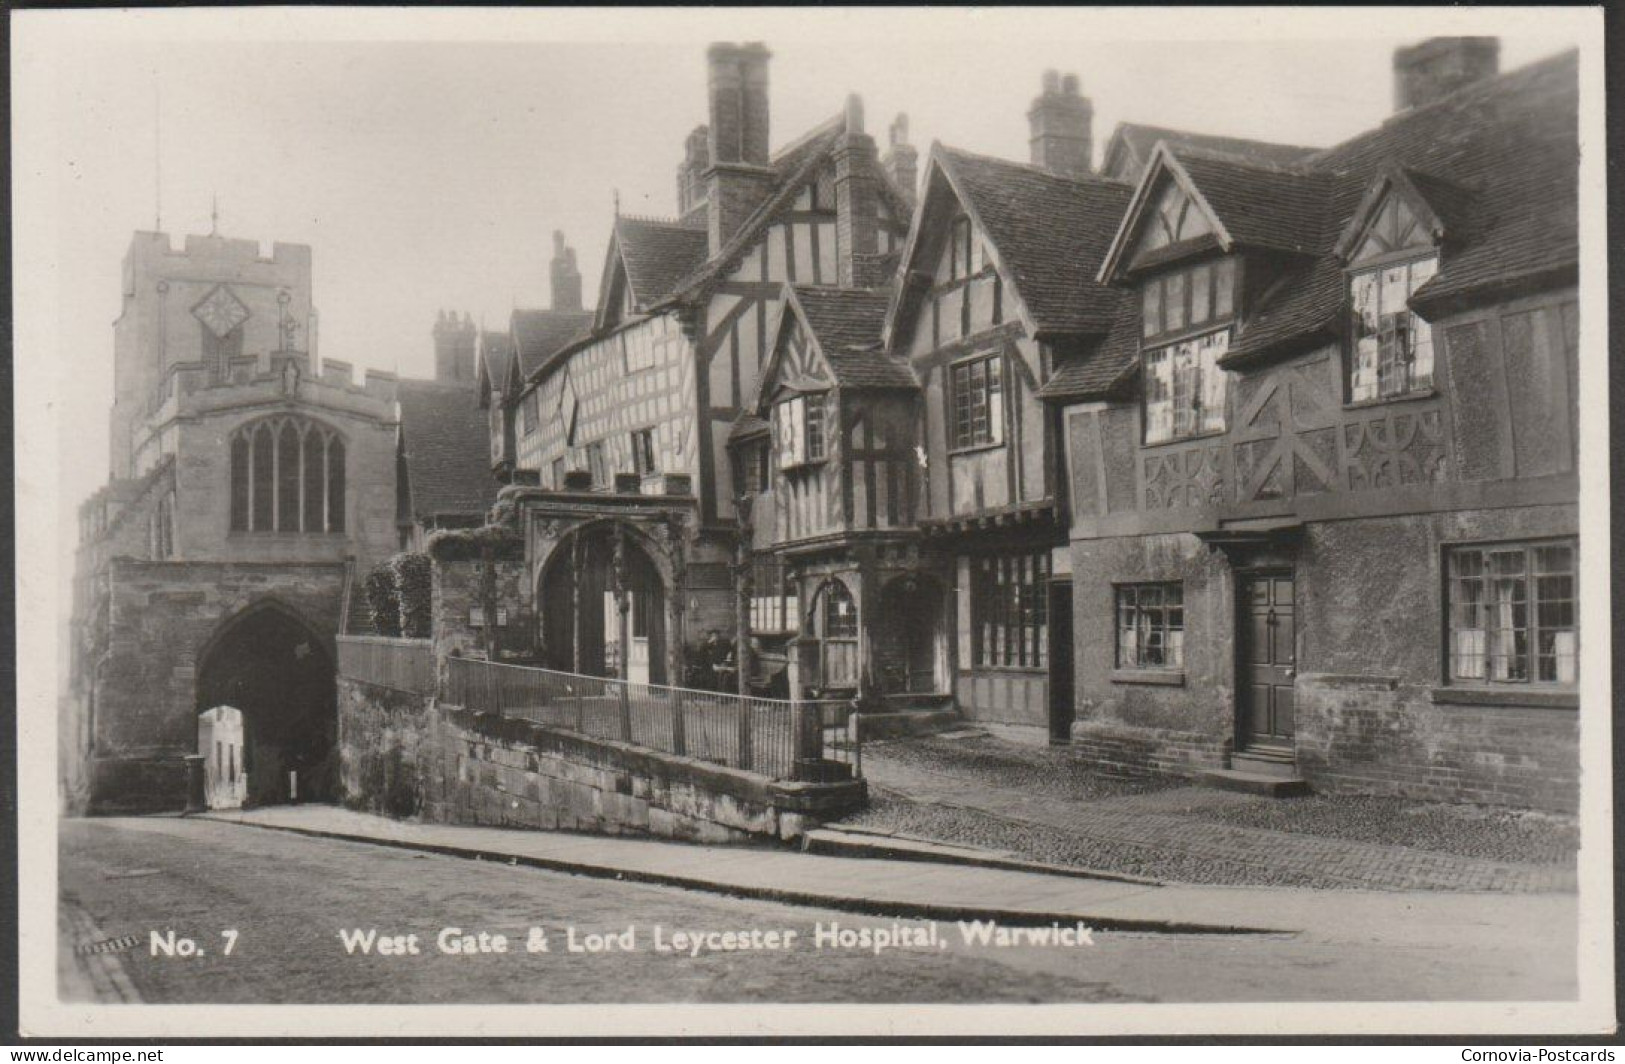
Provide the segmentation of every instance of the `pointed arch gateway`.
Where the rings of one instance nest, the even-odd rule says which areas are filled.
[[[539,605],[541,652],[547,669],[605,677],[624,677],[633,683],[669,684],[667,620],[668,595],[662,572],[636,532],[622,522],[585,523],[564,536],[542,566],[537,579],[536,600]],[[626,661],[623,669],[618,611],[618,589],[624,589],[628,614]]]
[[[223,723],[238,719],[231,713],[215,712],[225,707],[241,715],[240,754],[228,755],[225,771],[233,780],[242,776],[240,804],[257,805],[330,800],[336,796],[336,696],[334,663],[325,638],[297,610],[276,599],[263,599],[222,622],[197,655],[196,707],[200,718],[200,750],[207,766],[212,755],[227,759],[223,745],[217,755],[214,745]]]

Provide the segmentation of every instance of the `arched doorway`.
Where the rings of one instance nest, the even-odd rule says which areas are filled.
[[[197,689],[200,718],[223,706],[240,712],[242,763],[235,768],[247,778],[242,803],[252,805],[331,800],[336,794],[336,696],[333,664],[321,638],[292,611],[273,602],[248,609],[225,623],[199,657]],[[206,760],[212,751],[200,749]]]
[[[541,620],[542,656],[547,668],[613,678],[621,675],[619,618],[616,603],[616,537],[621,535],[623,578],[629,598],[627,679],[636,683],[661,684],[667,683],[666,597],[659,569],[633,536],[609,525],[597,524],[572,533],[556,546],[538,582],[536,602]]]
[[[845,584],[837,579],[829,579],[816,592],[804,631],[806,635],[803,640],[804,656],[801,660],[809,664],[804,685],[814,689],[820,696],[857,690],[860,665],[858,613],[856,602]]]
[[[877,681],[885,694],[930,694],[947,692],[948,679],[945,616],[946,590],[938,580],[923,574],[907,574],[894,579],[883,587],[880,598],[880,620],[874,631]]]

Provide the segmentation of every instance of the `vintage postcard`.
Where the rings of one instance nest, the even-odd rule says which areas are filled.
[[[54,1038],[1584,1033],[1613,1030],[1606,286],[1600,9],[1079,9],[237,9],[20,11],[13,19],[23,1034]]]

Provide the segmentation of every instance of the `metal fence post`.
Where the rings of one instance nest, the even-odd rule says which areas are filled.
[[[754,762],[753,751],[752,704],[748,699],[736,697],[735,702],[737,709],[736,732],[738,751],[738,768],[750,771]]]
[[[671,688],[672,694],[672,723],[671,727],[672,741],[672,753],[686,756],[685,691],[679,686]]]

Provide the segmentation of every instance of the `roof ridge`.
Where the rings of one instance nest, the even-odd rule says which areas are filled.
[[[1169,152],[1177,158],[1194,158],[1234,165],[1248,169],[1292,176],[1331,176],[1333,172],[1299,164],[1283,164],[1236,152],[1231,152],[1209,147],[1175,143],[1166,139],[1158,139],[1157,145],[1166,145]]]
[[[809,128],[797,137],[770,154],[769,163],[775,163],[790,155],[823,135],[834,132],[844,126],[844,112],[839,112]]]
[[[1390,131],[1422,116],[1433,115],[1447,106],[1457,106],[1475,98],[1494,95],[1506,91],[1507,84],[1535,77],[1549,69],[1577,60],[1579,55],[1579,47],[1571,47],[1523,65],[1465,85],[1427,104],[1407,109],[1388,116],[1380,124],[1362,131],[1338,143],[1319,150],[1305,162],[1312,164],[1322,157],[1338,152],[1367,139]]]
[[[1307,156],[1321,151],[1325,148],[1264,139],[1239,134],[1208,132],[1142,122],[1120,121],[1113,133],[1125,129],[1130,129],[1155,133],[1164,133],[1182,137],[1195,137],[1211,139],[1221,139],[1274,148],[1302,151]]]
[[[1084,187],[1104,187],[1118,189],[1131,187],[1131,183],[1110,179],[1098,174],[1092,174],[1082,177],[1058,174],[1037,165],[957,147],[938,141],[937,146],[945,153],[1016,168],[1029,172],[1035,176]]]

